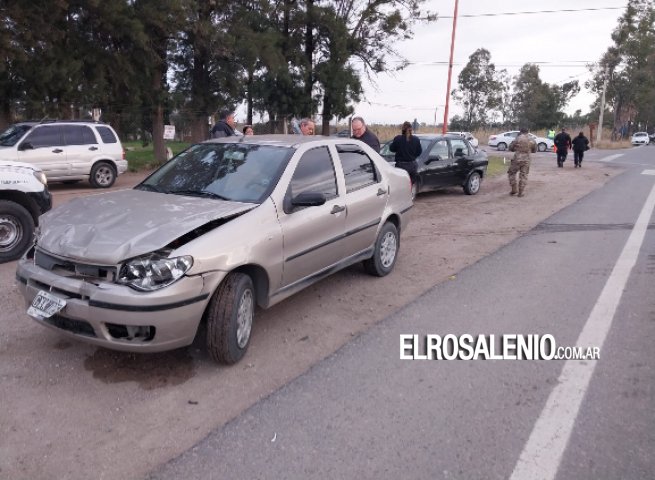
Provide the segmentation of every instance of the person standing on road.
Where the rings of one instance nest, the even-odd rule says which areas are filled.
[[[547,138],[551,140],[554,140],[556,134],[553,126],[548,130],[547,134]]]
[[[563,164],[566,160],[567,155],[569,150],[572,146],[572,141],[570,135],[567,133],[565,128],[562,128],[561,132],[555,136],[554,141],[557,151],[557,163],[559,168],[563,168]]]
[[[417,171],[418,167],[416,159],[422,152],[422,148],[419,139],[413,135],[412,124],[407,121],[402,124],[401,135],[396,136],[389,147],[390,151],[395,153],[395,167],[406,170],[409,174],[413,186],[416,182],[417,178]]]
[[[222,110],[219,115],[220,119],[214,126],[211,130],[211,138],[219,138],[233,136],[237,134],[234,129],[235,123],[234,112],[227,110]]]
[[[514,156],[511,161],[510,166],[507,173],[511,189],[510,194],[515,196],[518,192],[518,197],[523,197],[527,183],[531,159],[531,153],[535,153],[537,149],[536,143],[528,136],[528,130],[522,127],[519,134],[514,141],[512,141],[509,147],[510,151],[514,152]],[[519,181],[517,190],[516,174],[519,173]]]
[[[574,153],[574,168],[581,168],[581,164],[584,156],[584,152],[589,149],[589,140],[585,137],[583,132],[581,131],[578,136],[577,136],[572,140],[572,144]]]
[[[352,130],[353,134],[353,138],[361,141],[367,144],[374,150],[379,153],[380,149],[380,143],[378,137],[372,132],[368,129],[362,117],[354,117],[351,123]]]
[[[303,118],[300,122],[300,130],[302,135],[314,135],[315,133],[315,122],[308,118]]]

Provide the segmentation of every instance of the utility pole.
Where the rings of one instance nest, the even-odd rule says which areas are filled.
[[[453,60],[455,39],[457,18],[458,10],[458,0],[455,0],[454,14],[453,19],[453,24],[451,41],[449,67],[448,70],[447,91],[444,115],[444,118],[442,132],[443,134],[447,133],[448,120],[449,102],[450,97],[451,81],[453,65]]]
[[[603,123],[604,109],[605,107],[606,91],[608,80],[608,67],[606,67],[604,74],[604,80],[601,98],[600,107],[599,122],[596,136],[596,140],[597,146],[601,140],[602,135]]]

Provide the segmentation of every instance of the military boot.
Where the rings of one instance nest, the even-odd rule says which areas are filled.
[[[522,186],[520,186],[518,192],[518,197],[523,197],[524,195],[524,187]]]
[[[512,184],[514,185],[511,185],[511,190],[510,195],[516,195],[517,193],[517,188],[516,184]]]

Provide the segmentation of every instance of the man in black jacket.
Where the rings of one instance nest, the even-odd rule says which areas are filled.
[[[558,167],[563,168],[563,164],[566,159],[569,150],[572,146],[572,141],[570,135],[567,133],[565,128],[562,128],[560,133],[555,136],[554,141],[557,151],[557,161]]]
[[[220,120],[214,126],[211,130],[211,138],[218,138],[227,137],[235,135],[235,129],[234,131],[235,123],[234,112],[228,110],[224,110],[220,112]]]
[[[368,129],[362,117],[354,117],[351,123],[352,130],[354,138],[363,142],[370,146],[374,151],[379,152],[380,150],[380,143],[378,137],[372,132]]]

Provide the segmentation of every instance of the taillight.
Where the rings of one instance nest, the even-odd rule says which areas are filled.
[[[489,140],[495,140],[496,138],[496,136],[494,135],[492,136],[491,137],[490,135]]]

